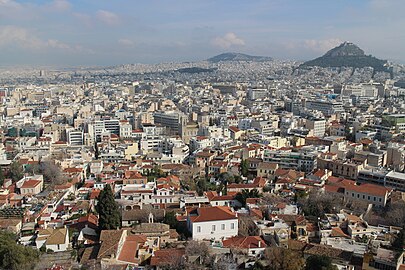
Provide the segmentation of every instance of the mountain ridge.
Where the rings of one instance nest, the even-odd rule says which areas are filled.
[[[363,50],[353,43],[347,41],[326,52],[323,56],[304,62],[300,67],[320,66],[321,67],[350,67],[357,68],[372,67],[376,71],[384,71],[388,72],[388,68],[384,65],[388,62],[386,60],[382,60],[370,55],[366,55]]]
[[[207,59],[207,61],[215,63],[223,61],[250,61],[259,62],[272,61],[273,59],[272,57],[262,56],[254,56],[246,54],[240,53],[230,52],[226,52],[228,53],[223,53],[212,57]]]

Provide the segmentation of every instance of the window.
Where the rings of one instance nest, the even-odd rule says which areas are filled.
[[[200,233],[201,231],[201,226],[197,226],[197,232]]]
[[[382,202],[382,198],[379,198],[379,202]]]
[[[225,224],[221,224],[221,229],[224,230],[225,230]]]
[[[212,225],[212,231],[215,231],[216,230],[216,226],[214,225]]]
[[[235,224],[233,223],[231,223],[231,229],[234,230],[235,228]]]

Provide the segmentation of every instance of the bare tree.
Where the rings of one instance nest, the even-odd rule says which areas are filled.
[[[317,190],[313,190],[305,197],[299,198],[298,201],[301,205],[306,215],[316,216],[318,217],[324,215],[325,213],[338,212],[343,206],[343,196],[339,194],[329,193],[324,193]]]
[[[266,249],[264,255],[265,259],[268,260],[270,270],[299,270],[303,269],[305,265],[305,259],[296,252],[286,249],[279,247],[272,247]]]
[[[66,180],[59,166],[57,165],[52,161],[44,161],[41,163],[42,173],[46,181],[51,182],[49,183],[57,185],[59,184],[63,184]]]
[[[213,258],[209,252],[209,248],[207,244],[205,242],[199,241],[194,241],[194,240],[188,242],[185,250],[185,254],[187,258],[186,267],[186,269],[205,269],[205,267],[211,265]],[[191,260],[194,256],[195,256],[199,257],[194,259],[196,260]]]

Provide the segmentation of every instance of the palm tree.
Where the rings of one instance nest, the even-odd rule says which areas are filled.
[[[244,206],[246,205],[246,200],[249,198],[258,198],[262,196],[257,189],[253,189],[249,190],[248,189],[244,189],[236,195],[235,198],[238,201]]]

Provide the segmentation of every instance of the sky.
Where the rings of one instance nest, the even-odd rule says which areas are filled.
[[[61,67],[80,66],[105,66],[121,64],[196,61],[203,60],[223,52],[240,52],[255,55],[270,56],[277,59],[308,60],[319,56],[344,41],[350,41],[361,47],[367,53],[380,58],[405,63],[405,0],[222,0],[56,0],[46,1],[0,0],[0,66],[57,66]]]

